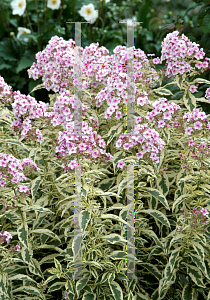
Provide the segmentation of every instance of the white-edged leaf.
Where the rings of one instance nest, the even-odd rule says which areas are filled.
[[[145,210],[141,210],[140,212],[142,213],[149,214],[154,217],[154,218],[160,222],[164,225],[170,228],[170,224],[166,216],[161,212],[157,210],[149,209]]]
[[[170,210],[168,203],[165,197],[159,190],[152,188],[148,187],[145,187],[144,190],[150,194],[152,196],[163,204],[166,208],[166,209]]]
[[[110,289],[115,300],[123,300],[123,292],[120,286],[117,282],[113,281],[110,284],[109,282]]]
[[[44,234],[50,236],[52,238],[57,239],[61,244],[61,241],[59,237],[54,233],[50,230],[48,229],[34,229],[36,230],[32,230],[30,233]]]

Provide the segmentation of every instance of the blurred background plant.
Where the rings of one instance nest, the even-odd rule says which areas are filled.
[[[35,60],[35,56],[38,51],[42,51],[46,46],[51,37],[56,35],[67,40],[71,38],[74,39],[74,23],[66,24],[66,21],[84,22],[87,21],[91,23],[82,24],[82,47],[84,48],[92,43],[98,42],[100,46],[105,46],[112,54],[114,48],[118,45],[126,46],[127,38],[127,25],[118,22],[121,21],[131,20],[144,23],[135,25],[135,47],[145,51],[146,54],[154,54],[160,58],[161,52],[161,43],[168,33],[177,30],[184,34],[193,42],[199,43],[209,58],[210,56],[210,1],[190,0],[178,0],[174,1],[166,0],[129,0],[125,1],[117,0],[103,0],[99,1],[85,0],[80,1],[76,0],[0,0],[0,73],[8,84],[12,86],[14,90],[18,90],[22,93],[28,94],[35,86],[41,83],[41,79],[36,81],[28,78],[27,70]],[[39,101],[48,102],[48,96],[47,91],[37,90],[31,94]],[[206,89],[205,85],[200,85],[197,93],[203,93],[202,89]],[[204,103],[205,111],[207,110],[209,105]],[[209,71],[202,76],[209,77]]]

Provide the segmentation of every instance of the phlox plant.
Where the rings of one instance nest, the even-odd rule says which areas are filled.
[[[104,299],[108,300],[205,299],[210,299],[210,256],[209,210],[210,146],[208,142],[210,126],[209,117],[199,107],[198,102],[209,102],[210,96],[208,87],[204,97],[196,98],[194,94],[198,84],[210,83],[198,76],[209,69],[209,60],[197,44],[192,42],[184,35],[174,31],[166,36],[162,44],[161,58],[150,58],[141,50],[133,47],[133,72],[129,73],[133,80],[129,84],[127,68],[131,52],[124,46],[117,45],[112,56],[104,46],[94,43],[84,49],[80,46],[82,75],[80,81],[75,78],[75,44],[73,40],[66,41],[56,36],[52,37],[45,49],[37,53],[36,60],[28,71],[29,77],[43,82],[35,88],[50,91],[50,103],[38,102],[34,97],[15,91],[0,76],[0,116],[1,124],[0,183],[1,211],[0,294],[6,299]],[[127,214],[128,168],[133,164],[135,187],[135,272],[136,279],[127,279]],[[74,280],[75,258],[79,252],[79,238],[74,231],[74,205],[75,191],[80,188],[74,184],[78,181],[78,167],[81,167],[81,211],[77,216],[81,224],[83,277]],[[75,98],[74,87],[80,85],[81,93],[82,137],[74,133],[75,114],[80,100]],[[127,132],[127,103],[135,103],[134,132]],[[166,62],[165,70],[155,66]],[[9,249],[10,238],[15,242]]]

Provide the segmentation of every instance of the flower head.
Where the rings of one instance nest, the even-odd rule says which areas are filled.
[[[17,39],[20,39],[21,35],[26,34],[30,34],[31,32],[31,30],[23,27],[18,27],[18,30]],[[24,41],[27,42],[28,40],[28,38],[24,38]]]
[[[25,10],[26,6],[26,0],[13,0],[11,3],[11,7],[13,11],[12,12],[13,15],[17,15],[22,16]]]
[[[84,16],[84,19],[92,24],[95,22],[98,17],[98,10],[95,10],[94,6],[92,3],[88,5],[83,5],[79,12],[79,13],[83,18]]]
[[[62,0],[48,0],[47,5],[47,7],[53,10],[59,9],[61,1]]]

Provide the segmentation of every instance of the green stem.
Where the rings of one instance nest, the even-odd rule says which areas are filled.
[[[28,21],[31,32],[33,32],[33,31],[30,20],[28,13],[27,6],[26,9],[26,14]]]
[[[59,15],[57,22],[57,26],[59,24],[63,11],[64,0],[62,0],[61,5],[61,7]]]
[[[132,0],[128,1],[126,5],[124,7],[119,16],[119,20],[120,22],[120,18],[124,12],[126,7],[129,5]],[[120,23],[118,23],[117,27],[116,25],[116,31],[118,28]]]
[[[40,33],[40,27],[39,20],[38,7],[37,0],[33,0],[35,1],[36,11],[37,19],[38,33],[39,35]]]

